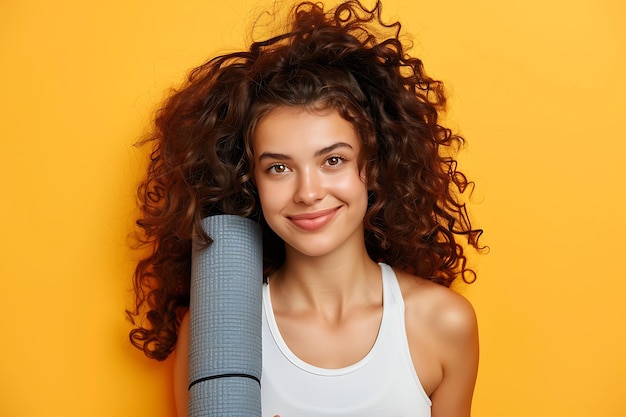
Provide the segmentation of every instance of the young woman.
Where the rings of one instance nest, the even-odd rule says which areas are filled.
[[[138,264],[135,275],[136,315],[146,307],[148,323],[131,331],[131,341],[152,358],[162,360],[175,351],[175,387],[179,416],[186,415],[188,320],[191,240],[198,235],[210,243],[198,222],[209,213],[231,213],[258,219],[264,230],[265,284],[264,289],[262,405],[264,416],[469,416],[478,362],[477,322],[472,308],[465,299],[448,288],[457,277],[469,283],[474,277],[457,237],[465,236],[469,245],[476,247],[481,230],[472,229],[460,196],[469,184],[451,155],[462,140],[438,123],[438,112],[446,105],[442,85],[425,74],[420,59],[408,56],[399,38],[400,24],[385,25],[380,18],[380,2],[370,11],[356,1],[348,1],[327,12],[320,3],[304,3],[294,6],[290,30],[264,42],[253,43],[249,50],[220,56],[193,70],[187,83],[169,98],[157,116],[149,174],[140,189],[142,238],[153,250]],[[393,33],[380,39],[373,35],[386,31]]]

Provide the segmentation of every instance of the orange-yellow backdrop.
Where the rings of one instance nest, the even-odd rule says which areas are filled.
[[[626,314],[625,188],[626,142],[623,132],[626,89],[626,8],[620,0],[435,1],[385,0],[386,19],[402,18],[405,29],[415,34],[415,53],[422,56],[430,73],[447,82],[451,100],[448,122],[469,140],[462,157],[463,168],[477,183],[473,207],[476,224],[484,228],[491,253],[474,259],[480,278],[474,286],[461,289],[475,305],[481,325],[482,356],[474,409],[474,416],[626,416],[626,349],[624,321]],[[125,239],[133,224],[134,193],[144,154],[130,146],[145,129],[166,88],[179,82],[186,71],[210,54],[243,45],[247,26],[269,0],[199,1],[86,1],[72,0],[17,2],[0,2],[0,176],[1,180],[0,287],[0,416],[173,416],[169,363],[150,362],[126,343],[129,326],[122,311],[132,302],[129,291],[132,262]]]

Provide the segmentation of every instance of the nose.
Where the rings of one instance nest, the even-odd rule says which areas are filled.
[[[308,168],[299,172],[298,178],[296,186],[297,187],[294,193],[294,202],[301,204],[311,205],[323,199],[325,195],[325,188],[319,172],[313,168]]]

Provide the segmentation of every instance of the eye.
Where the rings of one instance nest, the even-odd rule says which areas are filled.
[[[334,167],[340,165],[344,162],[345,159],[339,156],[332,156],[328,158],[325,160],[326,165]]]
[[[288,167],[284,164],[273,164],[268,168],[268,172],[276,174],[279,174],[284,173],[289,171]]]

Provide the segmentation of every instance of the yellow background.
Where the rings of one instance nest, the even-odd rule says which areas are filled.
[[[486,230],[484,242],[491,247],[490,255],[473,257],[480,278],[473,286],[459,289],[474,303],[480,319],[482,355],[474,409],[474,416],[626,416],[626,351],[624,319],[626,315],[625,185],[626,7],[621,0],[433,1],[385,0],[384,15],[389,20],[401,18],[405,29],[414,34],[415,53],[423,57],[429,73],[447,82],[451,100],[448,122],[469,140],[462,154],[462,168],[478,183],[473,200],[474,223]],[[0,416],[173,416],[169,363],[150,362],[129,345],[123,309],[131,305],[130,282],[133,255],[126,248],[126,236],[133,226],[134,192],[145,154],[130,145],[144,133],[156,104],[169,86],[179,83],[186,71],[214,53],[243,46],[245,29],[268,1],[81,1],[7,0],[0,2],[0,176],[2,184],[0,210]]]

